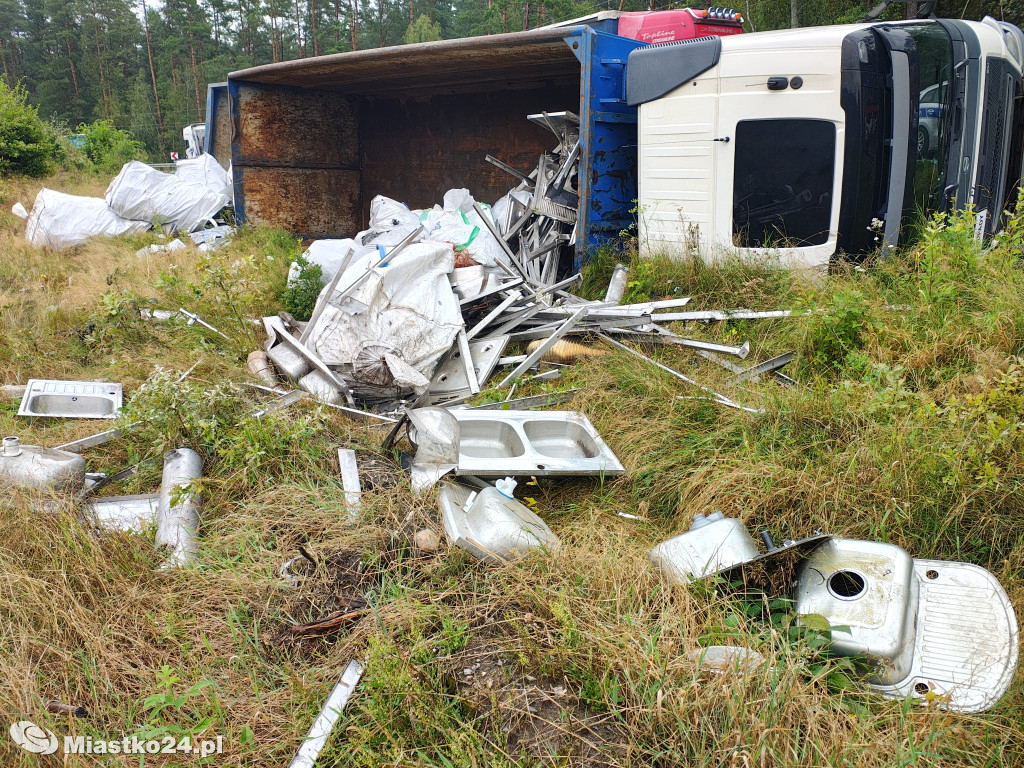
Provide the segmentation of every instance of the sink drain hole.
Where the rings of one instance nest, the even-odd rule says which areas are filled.
[[[838,571],[831,576],[828,581],[828,588],[835,596],[848,599],[860,596],[866,590],[866,584],[864,578],[858,573],[851,571]]]

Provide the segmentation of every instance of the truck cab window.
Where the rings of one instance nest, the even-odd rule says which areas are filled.
[[[836,130],[833,122],[808,119],[741,120],[736,126],[733,192],[733,244],[738,247],[796,247],[826,244],[830,233],[836,153]]]
[[[931,211],[941,208],[943,189],[945,185],[946,160],[953,113],[950,84],[953,67],[953,51],[948,33],[937,24],[928,23],[920,25],[910,25],[904,28],[914,39],[918,54],[919,101],[916,119],[916,137],[917,157],[912,186],[907,203],[915,210]]]

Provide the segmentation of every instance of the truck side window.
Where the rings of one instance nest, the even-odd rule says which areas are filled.
[[[826,244],[830,233],[836,154],[836,130],[833,122],[808,119],[741,120],[736,126],[733,190],[733,244],[738,247],[795,247]]]

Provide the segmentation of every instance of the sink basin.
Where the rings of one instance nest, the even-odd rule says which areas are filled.
[[[873,672],[868,681],[880,694],[893,698],[914,697],[963,712],[980,712],[992,706],[1008,689],[1018,662],[1019,630],[1011,602],[997,579],[985,569],[968,563],[914,559],[895,545],[847,539],[834,539],[818,548],[805,562],[797,580],[796,611],[798,615],[819,614],[832,625],[832,649],[842,654],[862,657],[871,664]]]
[[[592,459],[600,455],[600,449],[590,434],[577,423],[564,423],[547,420],[543,421],[524,421],[523,428],[534,450],[545,456],[561,459]]]
[[[28,383],[18,412],[19,416],[71,418],[114,419],[123,402],[122,384],[31,379]]]
[[[450,413],[457,419],[459,426],[459,458],[456,474],[481,477],[598,475],[615,476],[624,474],[624,468],[583,414],[569,411],[537,411],[452,409]]]
[[[497,420],[469,421],[459,426],[460,455],[478,458],[520,457],[525,453],[525,446],[515,429],[508,424]]]

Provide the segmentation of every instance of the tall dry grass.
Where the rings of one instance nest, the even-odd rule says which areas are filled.
[[[1024,393],[1019,366],[1024,320],[1016,228],[995,251],[983,253],[968,240],[969,221],[932,230],[921,247],[888,262],[808,287],[783,272],[734,264],[714,269],[670,260],[633,264],[634,295],[692,294],[694,307],[750,306],[826,309],[797,319],[690,327],[686,333],[731,343],[750,338],[755,361],[796,348],[799,389],[787,390],[765,381],[729,388],[724,372],[684,350],[649,350],[654,357],[765,411],[746,415],[701,400],[671,377],[618,353],[575,366],[559,381],[522,390],[578,388],[572,407],[586,413],[627,468],[624,478],[548,481],[519,486],[564,542],[560,557],[535,556],[501,566],[483,565],[458,550],[417,551],[409,539],[422,526],[441,531],[435,499],[413,497],[405,479],[377,454],[384,433],[308,404],[260,420],[249,417],[260,397],[244,387],[244,355],[258,340],[247,319],[278,308],[274,301],[296,245],[278,233],[253,230],[211,261],[192,250],[137,258],[152,236],[97,242],[67,253],[41,253],[22,244],[20,221],[0,212],[0,384],[44,376],[116,379],[153,418],[126,438],[86,452],[91,470],[111,471],[156,457],[171,442],[192,445],[204,455],[202,546],[195,568],[164,572],[149,535],[96,534],[73,503],[0,488],[0,712],[65,733],[112,739],[131,734],[222,735],[226,751],[205,764],[225,766],[285,765],[350,657],[364,660],[366,673],[319,765],[587,765],[730,766],[1011,766],[1024,764],[1022,679],[993,711],[972,717],[880,699],[854,683],[854,668],[822,651],[816,635],[790,632],[782,608],[711,585],[668,587],[645,560],[649,547],[687,528],[694,513],[721,509],[780,539],[823,531],[895,542],[916,556],[968,560],[994,570],[1019,611],[1024,604],[1024,521],[1020,424]],[[102,429],[105,423],[19,420],[11,400],[0,407],[0,430],[29,444],[52,445]],[[687,654],[714,642],[759,650],[769,663],[751,675],[709,675]],[[348,526],[334,453],[346,445],[360,452],[366,493],[359,525]],[[15,766],[139,765],[139,757],[31,756],[0,737],[0,763]],[[177,322],[154,325],[137,318],[139,306],[187,307],[226,331],[231,341]],[[358,597],[368,605],[359,619],[324,637],[292,638],[287,628],[331,615]],[[159,484],[158,460],[109,493],[152,493]],[[87,707],[84,720],[45,712],[50,698]],[[152,754],[145,766],[201,765],[199,758]],[[177,373],[199,362],[184,386],[151,374],[158,365]],[[589,267],[588,285],[601,287],[610,261],[603,255]],[[297,587],[280,577],[281,563],[296,557]],[[32,191],[7,185],[4,206]]]

